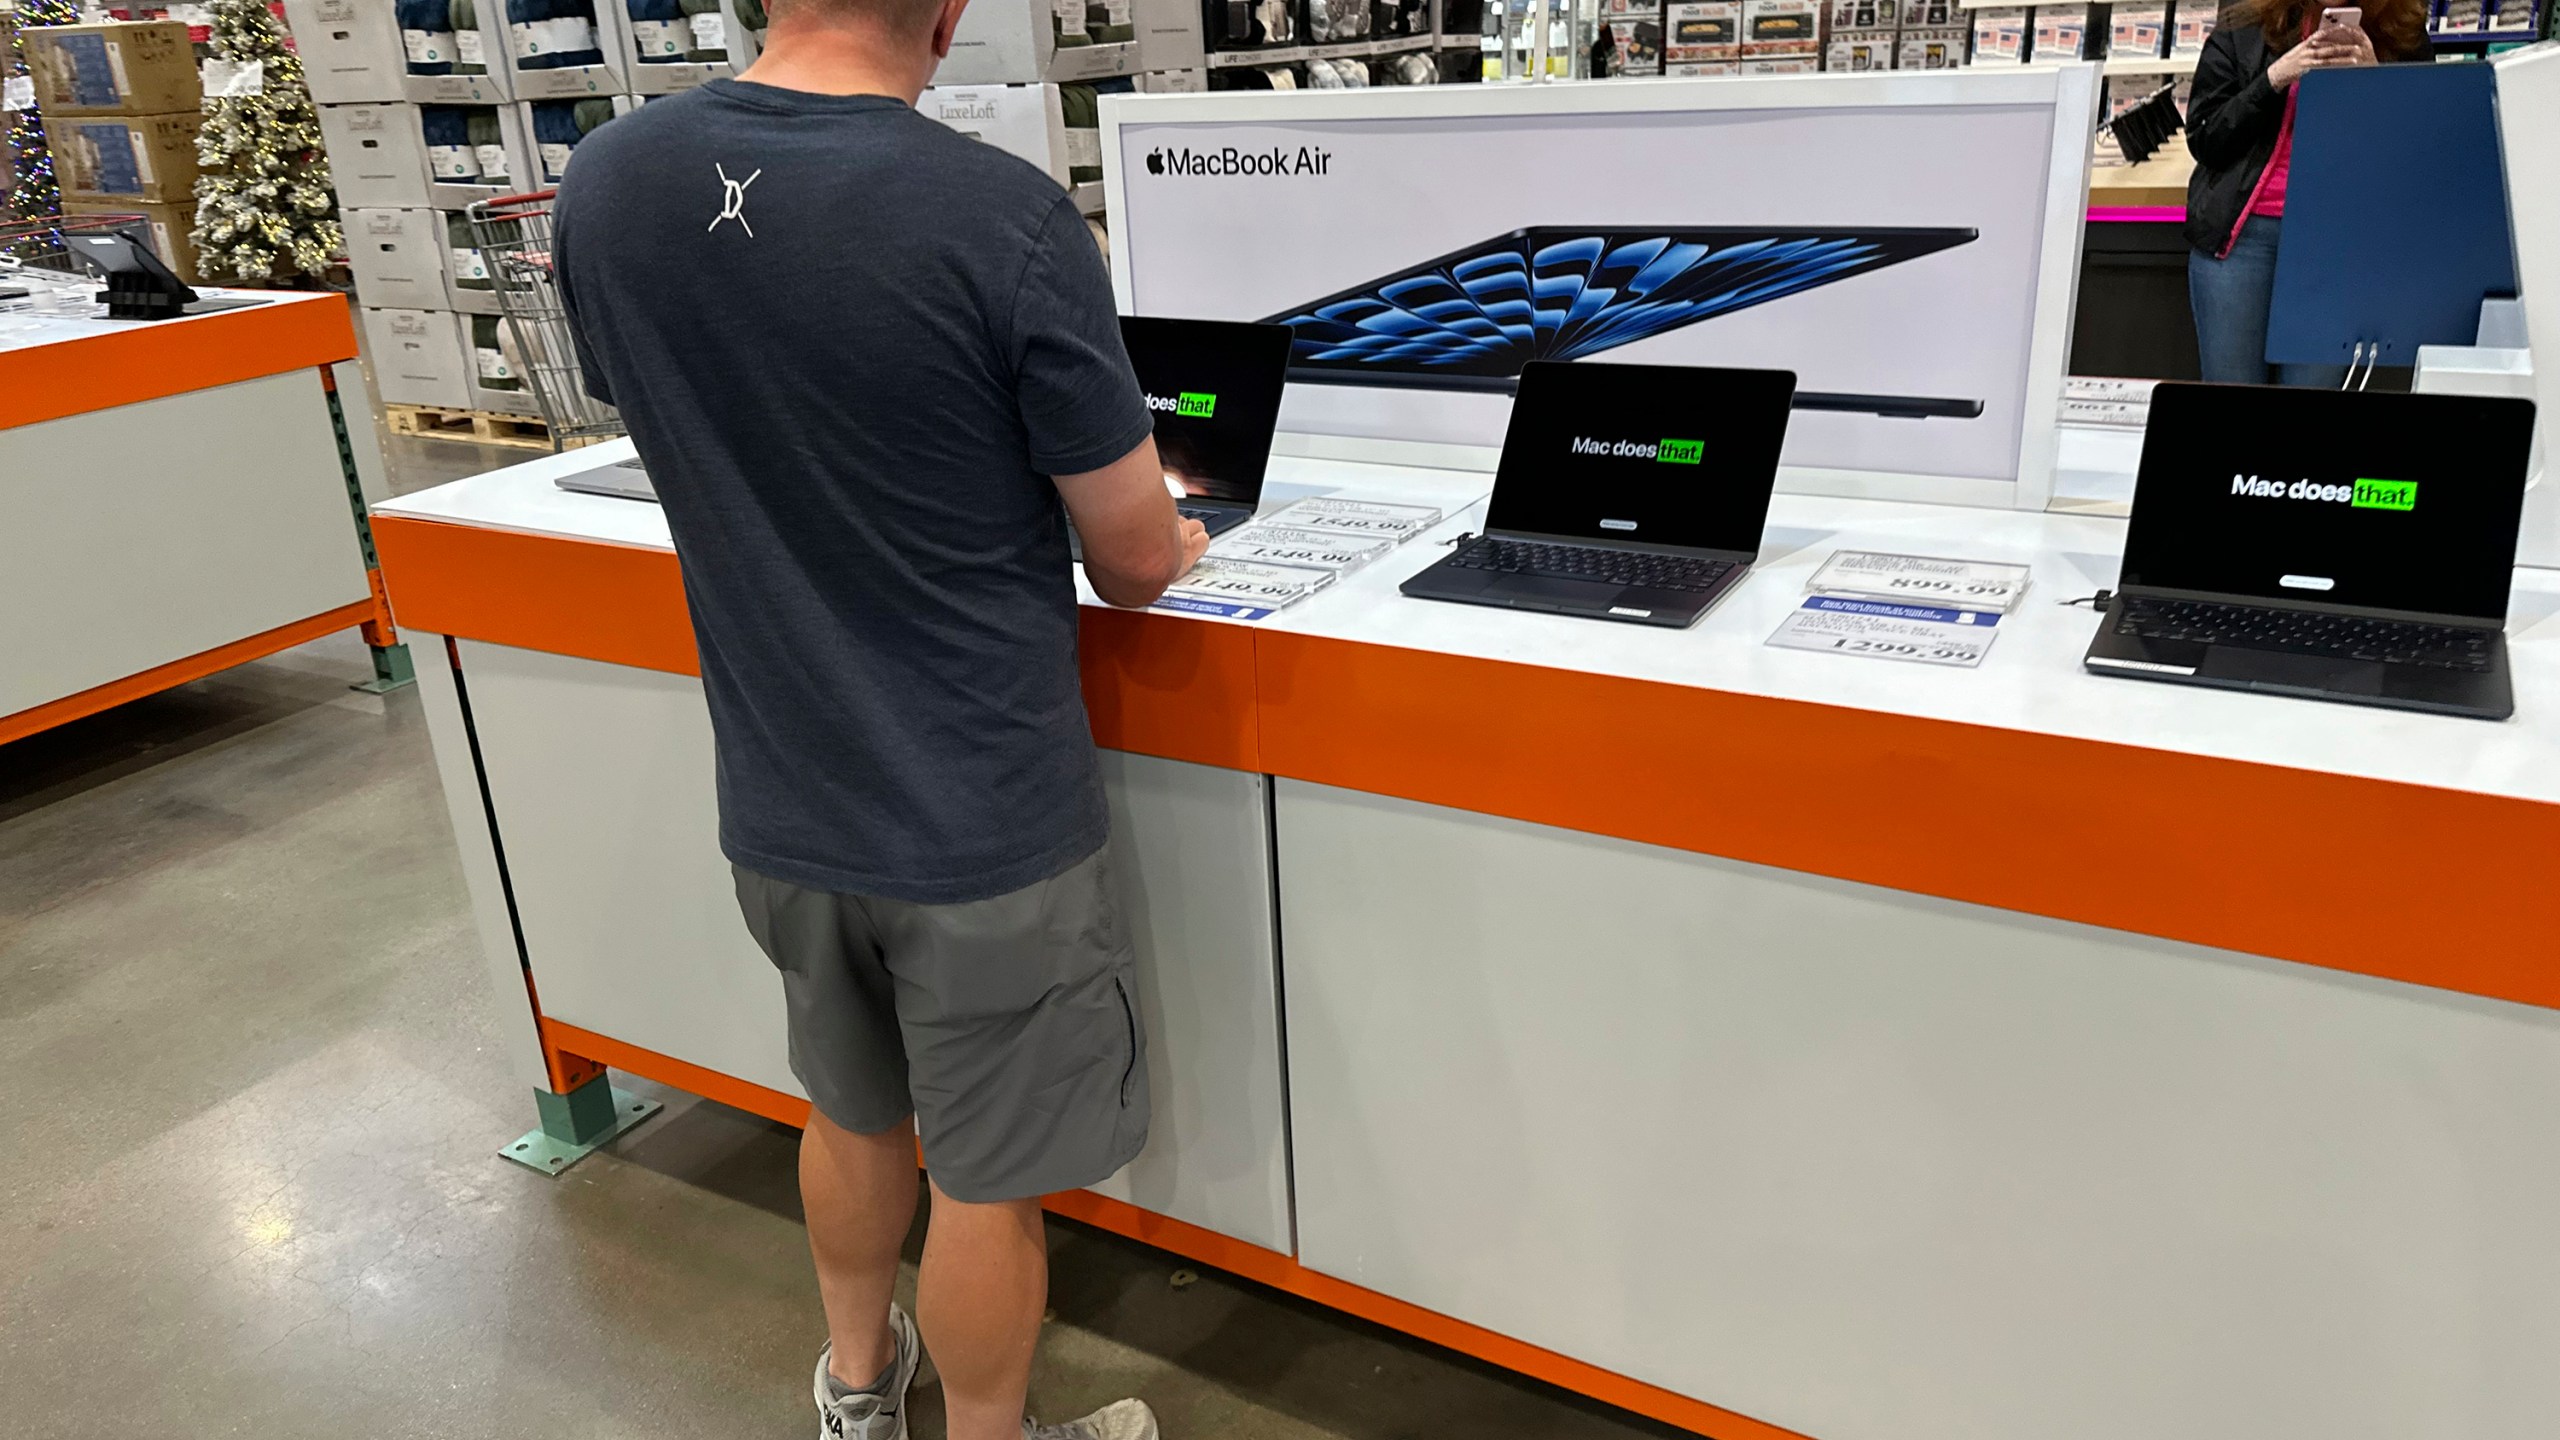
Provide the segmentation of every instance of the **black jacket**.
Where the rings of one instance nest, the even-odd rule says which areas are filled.
[[[2276,145],[2285,110],[2285,95],[2270,84],[2268,73],[2279,52],[2270,49],[2259,26],[2225,22],[2209,37],[2199,59],[2186,120],[2189,149],[2196,163],[2188,187],[2185,237],[2192,250],[2218,256],[2235,231]],[[2433,58],[2432,46],[2421,40],[2419,54],[2400,58],[2425,62]]]

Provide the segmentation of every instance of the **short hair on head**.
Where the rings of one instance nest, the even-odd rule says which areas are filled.
[[[803,18],[840,23],[849,21],[867,23],[899,36],[920,35],[929,32],[941,9],[943,0],[769,0],[768,7],[776,21],[795,21]]]

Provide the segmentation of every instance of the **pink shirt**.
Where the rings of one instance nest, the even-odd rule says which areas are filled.
[[[2288,184],[2291,144],[2299,93],[2298,84],[2288,90],[2285,110],[2276,144],[2246,213],[2252,215],[2282,217]]]

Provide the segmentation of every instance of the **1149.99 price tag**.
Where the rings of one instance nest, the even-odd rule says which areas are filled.
[[[1771,646],[1963,668],[1979,667],[1998,634],[1999,615],[1983,611],[1816,594],[1808,598],[1766,641]]]

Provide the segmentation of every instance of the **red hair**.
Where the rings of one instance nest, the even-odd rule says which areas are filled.
[[[2270,51],[2280,54],[2302,41],[2317,23],[2320,11],[2330,6],[2331,0],[2237,0],[2221,15],[2220,25],[2255,25],[2264,32]],[[2428,5],[2425,0],[2362,0],[2362,29],[2371,40],[2378,59],[2384,62],[2413,59],[2421,53]]]

